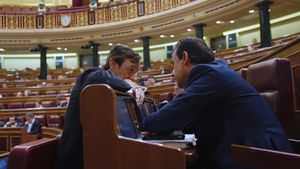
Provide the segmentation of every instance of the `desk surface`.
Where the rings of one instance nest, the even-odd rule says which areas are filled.
[[[192,162],[192,163],[196,161],[198,156],[197,155],[196,147],[190,142],[181,142],[177,140],[148,140],[145,142],[149,142],[166,146],[179,149],[183,151],[185,156],[186,162],[188,163]]]

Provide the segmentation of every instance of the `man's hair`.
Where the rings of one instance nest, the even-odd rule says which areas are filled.
[[[30,113],[26,113],[25,118],[33,118],[34,117],[33,113],[29,112]]]
[[[121,66],[125,59],[130,59],[131,62],[134,63],[138,64],[141,58],[138,53],[134,52],[132,49],[127,46],[123,45],[115,45],[110,51],[109,55],[108,55],[106,63],[103,68],[106,70],[110,69],[109,64],[109,62],[111,59],[120,66]]]
[[[12,118],[16,121],[17,120],[17,116],[15,115],[10,117],[9,118],[9,119]]]
[[[204,41],[204,40],[196,38],[186,37],[187,38],[183,38],[176,44],[175,49],[176,54],[180,60],[182,59],[182,55],[185,50],[188,54],[190,61],[191,64],[204,64],[209,63],[215,60],[213,51],[208,47]]]
[[[57,95],[55,99],[60,101],[61,99],[62,101],[62,95]]]

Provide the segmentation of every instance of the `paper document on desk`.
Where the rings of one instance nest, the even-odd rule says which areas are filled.
[[[188,144],[189,143],[195,146],[196,144],[197,139],[196,138],[194,134],[185,134],[185,135],[184,139],[178,140],[147,140],[148,142],[157,143],[184,143]]]

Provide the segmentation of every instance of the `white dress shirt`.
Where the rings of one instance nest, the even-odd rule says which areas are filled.
[[[28,121],[27,132],[30,133],[31,131],[31,129],[33,124],[35,120],[34,118],[31,123],[29,122]]]

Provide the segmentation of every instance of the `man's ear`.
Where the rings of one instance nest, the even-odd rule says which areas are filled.
[[[187,52],[185,50],[184,52],[183,50],[182,57],[183,62],[185,65],[190,64],[190,60]]]
[[[112,68],[114,64],[113,59],[110,58],[109,61],[109,68],[111,69]]]

